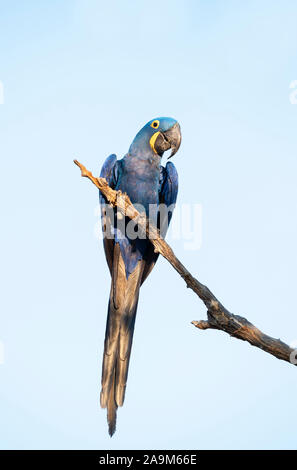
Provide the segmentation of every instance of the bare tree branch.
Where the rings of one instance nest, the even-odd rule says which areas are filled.
[[[121,213],[132,219],[137,223],[139,232],[146,235],[150,240],[154,247],[155,252],[160,254],[167,260],[186,282],[187,287],[193,290],[204,303],[207,309],[207,320],[193,321],[192,324],[196,327],[202,330],[213,329],[221,330],[239,339],[250,342],[248,343],[263,350],[279,359],[289,362],[296,365],[297,350],[291,348],[280,340],[271,337],[263,333],[245,318],[231,313],[224,307],[208,288],[191,275],[175,255],[171,248],[160,235],[156,227],[149,225],[146,217],[135,209],[128,196],[120,191],[116,191],[109,187],[107,181],[103,178],[96,178],[78,161],[74,159],[74,163],[81,169],[81,175],[90,179],[93,183],[102,193],[113,207],[117,206]]]

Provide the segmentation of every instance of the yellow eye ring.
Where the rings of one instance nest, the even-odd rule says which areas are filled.
[[[155,120],[151,123],[151,127],[155,129],[156,129],[158,128],[160,123],[159,120]]]

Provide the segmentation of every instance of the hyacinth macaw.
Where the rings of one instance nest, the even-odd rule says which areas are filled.
[[[131,349],[140,287],[151,271],[158,257],[154,252],[153,246],[149,240],[140,238],[133,239],[123,232],[123,224],[120,230],[117,224],[117,216],[122,219],[121,215],[107,205],[104,196],[100,195],[104,249],[111,276],[111,283],[102,368],[102,386],[100,398],[101,408],[107,408],[107,418],[110,437],[115,432],[117,407],[123,405],[125,393]],[[181,141],[180,126],[176,120],[166,117],[160,117],[150,121],[138,132],[131,145],[128,152],[121,160],[117,160],[116,155],[110,155],[103,165],[100,176],[105,178],[112,188],[127,193],[134,205],[140,204],[148,217],[149,215],[149,206],[158,207],[161,203],[171,207],[168,214],[168,221],[164,223],[159,213],[155,221],[163,237],[165,236],[177,196],[178,186],[178,176],[174,164],[168,161],[165,168],[161,164],[161,159],[164,152],[171,149],[171,157],[175,154],[179,148]],[[115,213],[115,218],[109,217],[112,209]],[[124,227],[129,223],[129,219],[125,218]]]

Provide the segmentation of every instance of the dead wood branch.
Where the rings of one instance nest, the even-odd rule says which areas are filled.
[[[263,350],[279,359],[289,362],[295,365],[297,362],[296,357],[297,351],[291,348],[280,340],[271,337],[263,333],[245,318],[231,313],[226,309],[206,286],[202,284],[195,278],[191,274],[183,265],[175,255],[172,249],[160,236],[156,227],[149,225],[145,216],[137,211],[132,204],[129,197],[120,191],[116,191],[109,187],[107,181],[103,178],[96,178],[78,161],[74,159],[74,163],[81,169],[81,175],[90,179],[93,183],[103,194],[111,205],[118,208],[122,214],[127,216],[138,224],[139,231],[146,234],[153,245],[156,252],[162,255],[173,267],[185,281],[188,288],[192,289],[204,303],[207,309],[207,314],[208,320],[196,321],[191,322],[194,326],[202,330],[211,328],[224,331],[232,336],[242,340],[247,341],[252,345]]]

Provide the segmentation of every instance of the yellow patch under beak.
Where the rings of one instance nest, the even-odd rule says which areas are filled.
[[[156,153],[157,153],[154,146],[157,138],[160,133],[160,131],[158,131],[154,133],[151,138],[149,142],[151,147],[155,154]]]

